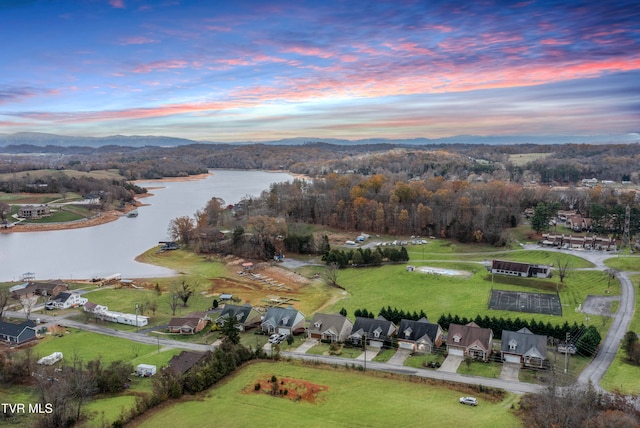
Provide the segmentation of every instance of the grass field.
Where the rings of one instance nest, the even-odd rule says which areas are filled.
[[[60,177],[65,176],[73,178],[85,178],[117,180],[121,180],[125,178],[121,175],[120,175],[117,169],[103,170],[97,170],[88,172],[69,169],[62,170],[46,169],[39,170],[33,170],[11,173],[0,174],[0,181],[10,181],[13,179],[21,179],[27,177],[34,179],[53,176],[54,177]]]
[[[252,427],[258,425],[281,427],[303,426],[308,427],[381,427],[404,426],[448,426],[469,425],[471,420],[476,427],[516,427],[522,425],[510,408],[516,399],[509,394],[504,401],[495,402],[488,396],[474,392],[464,386],[447,386],[428,381],[412,381],[393,375],[372,374],[327,367],[302,366],[298,364],[261,362],[248,365],[231,377],[196,399],[177,403],[154,412],[142,421],[132,424],[137,427],[159,427],[168,421],[180,421],[182,426],[197,427],[211,427],[211,414],[215,415],[215,426]],[[315,402],[299,401],[253,392],[256,382],[273,377],[278,379],[289,378],[305,381],[326,389],[318,394]],[[458,398],[464,395],[473,395],[479,398],[479,405],[475,407],[459,405]]]

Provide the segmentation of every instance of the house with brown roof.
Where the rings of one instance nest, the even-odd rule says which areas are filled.
[[[407,349],[415,353],[431,353],[442,345],[443,341],[443,331],[439,324],[430,323],[425,317],[418,320],[412,320],[402,319],[398,328],[397,339],[399,349]]]
[[[168,369],[172,371],[175,374],[181,376],[186,374],[195,366],[204,364],[211,355],[211,351],[202,352],[186,351],[182,351],[181,353],[172,357],[168,364]]]
[[[469,356],[475,359],[480,359],[486,362],[492,352],[493,342],[493,333],[491,329],[487,328],[482,328],[473,322],[466,324],[467,325],[450,324],[446,341],[447,351],[449,355],[453,355],[465,357]]]
[[[169,331],[170,333],[189,334],[194,334],[203,330],[206,326],[210,319],[205,312],[194,312],[182,317],[176,317],[171,319],[168,325]]]
[[[41,282],[30,282],[24,287],[13,291],[13,298],[22,299],[38,296],[47,296],[55,298],[59,293],[68,291],[68,287],[67,284],[60,280],[53,280],[55,281]]]
[[[529,277],[546,278],[552,275],[550,266],[546,265],[517,262],[501,260],[492,260],[491,273],[496,274],[525,277]]]
[[[331,342],[345,342],[352,332],[353,324],[347,317],[340,314],[330,314],[316,313],[312,319],[308,328],[308,336],[311,338]]]

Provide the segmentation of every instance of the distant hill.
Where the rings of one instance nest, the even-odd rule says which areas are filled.
[[[231,142],[197,141],[188,139],[162,136],[133,136],[117,135],[102,137],[90,137],[66,136],[46,133],[28,132],[22,132],[11,134],[0,134],[0,147],[19,147],[26,148],[30,151],[42,147],[79,147],[96,148],[108,146],[133,147],[153,146],[158,147],[174,147],[195,144],[218,144],[241,145],[253,144],[276,145],[302,145],[316,143],[323,143],[339,145],[369,145],[390,144],[408,146],[455,144],[514,145],[521,144],[627,144],[640,142],[640,134],[636,133],[586,136],[483,136],[465,135],[433,139],[424,138],[406,139],[389,139],[379,138],[352,140],[329,138],[307,137],[300,137],[262,142],[244,141]]]

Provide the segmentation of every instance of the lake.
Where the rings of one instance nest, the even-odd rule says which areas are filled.
[[[226,204],[236,203],[246,196],[257,196],[273,183],[293,180],[289,173],[257,171],[212,170],[213,174],[202,180],[178,182],[139,182],[142,187],[163,187],[149,191],[154,195],[143,198],[141,202],[148,205],[137,208],[139,215],[134,218],[123,217],[116,221],[93,227],[56,231],[19,232],[0,235],[0,281],[17,281],[25,272],[34,272],[37,280],[64,279],[85,279],[119,273],[125,278],[135,278],[169,276],[175,274],[172,270],[136,262],[135,257],[162,241],[169,239],[168,232],[170,220],[182,216],[193,216],[197,210],[201,210],[212,197],[222,198]]]

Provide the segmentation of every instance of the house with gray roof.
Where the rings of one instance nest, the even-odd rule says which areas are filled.
[[[347,340],[352,331],[353,324],[347,317],[340,314],[328,314],[316,313],[313,318],[308,328],[308,334],[309,338],[332,342],[343,342]]]
[[[384,317],[380,316],[375,319],[357,316],[349,339],[354,345],[361,345],[364,340],[368,345],[373,347],[382,348],[385,343],[389,345],[392,339],[392,336],[397,332],[397,327],[393,322],[386,320]]]
[[[226,319],[229,317],[235,318],[238,322],[237,327],[239,331],[243,332],[251,328],[258,327],[261,323],[262,315],[249,304],[241,305],[242,306],[236,305],[226,304],[222,310],[219,317],[215,321],[216,325],[223,326]]]
[[[443,331],[439,324],[430,323],[425,317],[418,320],[412,320],[402,319],[399,326],[397,334],[397,340],[399,349],[407,349],[415,353],[431,353],[442,345],[443,341]]]
[[[518,363],[530,367],[542,368],[547,358],[547,337],[542,335],[536,335],[526,328],[522,328],[516,332],[503,330],[502,332],[501,353],[502,362]]]
[[[36,324],[33,320],[28,320],[18,324],[0,321],[0,340],[6,341],[11,345],[19,345],[36,338]]]
[[[286,308],[276,307],[269,308],[263,318],[261,325],[262,331],[269,334],[274,333],[287,334],[289,335],[305,331],[305,315],[291,306]]]

